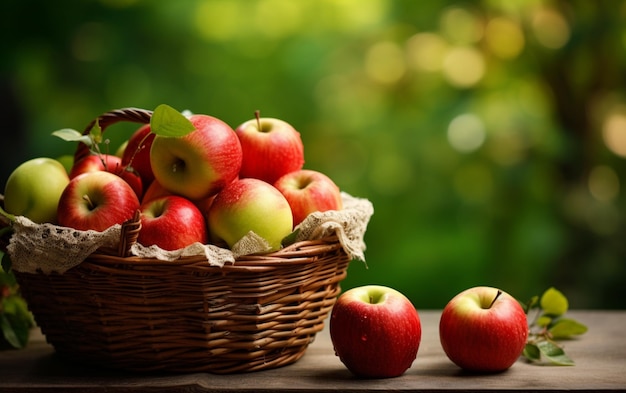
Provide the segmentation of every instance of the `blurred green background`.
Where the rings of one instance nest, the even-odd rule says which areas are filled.
[[[553,285],[563,291],[575,308],[626,308],[626,227],[624,223],[626,168],[626,1],[522,1],[296,0],[192,0],[170,1],[120,0],[42,2],[7,0],[3,1],[0,86],[3,146],[0,161],[3,183],[20,161],[39,156],[55,157],[73,152],[74,146],[50,136],[51,131],[68,127],[82,130],[91,119],[108,110],[130,106],[152,109],[161,103],[219,117],[234,127],[253,116],[254,111],[290,122],[300,131],[305,144],[306,166],[329,174],[345,192],[372,200],[375,210],[366,235],[368,265],[353,262],[343,288],[373,283],[389,285],[407,294],[418,308],[441,308],[454,294],[474,285],[496,285],[523,301]],[[113,149],[136,128],[122,126],[107,132]]]

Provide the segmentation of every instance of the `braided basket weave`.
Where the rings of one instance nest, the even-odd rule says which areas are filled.
[[[266,254],[239,256],[233,265],[211,266],[202,256],[186,256],[173,261],[134,257],[130,253],[130,248],[136,241],[141,222],[138,215],[122,225],[119,249],[100,249],[76,266],[61,274],[14,272],[24,297],[47,340],[60,355],[79,361],[131,371],[207,372],[223,374],[263,370],[290,364],[300,359],[323,325],[340,292],[340,283],[345,277],[350,260],[336,236],[297,242],[278,251]],[[101,129],[121,120],[142,123],[149,122],[151,112],[133,109],[106,113],[98,119]],[[77,159],[89,153],[80,146],[76,151]]]

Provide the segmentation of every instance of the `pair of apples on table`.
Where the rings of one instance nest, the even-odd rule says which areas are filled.
[[[331,313],[330,334],[335,352],[344,365],[356,376],[368,378],[390,378],[403,375],[416,359],[421,340],[421,323],[418,312],[408,298],[393,288],[376,285],[369,285],[350,289],[339,297]],[[450,360],[464,370],[487,373],[498,372],[508,369],[521,356],[529,334],[526,312],[515,298],[497,288],[478,286],[466,290],[458,294],[444,307],[439,324],[439,338],[444,351]]]

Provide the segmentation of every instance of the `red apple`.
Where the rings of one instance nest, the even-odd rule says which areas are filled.
[[[174,195],[170,195],[153,199],[141,206],[141,222],[142,226],[138,236],[138,242],[145,246],[156,245],[165,250],[175,250],[183,248],[195,242],[199,242],[203,244],[207,243],[207,229],[205,217],[195,204],[186,198]]]
[[[119,156],[104,154],[98,155],[89,155],[74,163],[69,174],[70,179],[84,173],[96,171],[106,171],[117,175],[126,181],[133,189],[137,195],[138,199],[142,197],[143,191],[143,183],[138,173],[130,168],[125,167],[122,163],[122,159]]]
[[[154,199],[165,196],[174,195],[172,192],[166,189],[155,179],[146,190],[141,201],[142,205]],[[208,213],[211,205],[216,195],[212,195],[212,196],[200,199],[201,200],[191,200],[203,214],[204,218],[208,217]]]
[[[284,237],[291,233],[293,225],[293,220],[290,207],[284,196],[273,186],[261,180],[246,178],[232,182],[216,195],[210,207],[208,218],[209,228],[211,239],[217,243],[223,241],[231,248],[251,231],[268,242],[272,250],[278,250]]]
[[[142,196],[141,203],[144,204],[150,201],[150,200],[169,195],[174,195],[172,192],[164,188],[157,180],[153,180],[147,188]]]
[[[439,324],[440,340],[446,354],[452,362],[465,370],[479,372],[499,372],[508,369],[520,356],[525,346],[528,335],[528,324],[526,314],[522,307],[517,300],[508,294],[496,288],[480,286],[468,289],[458,294],[444,307]]]
[[[81,174],[72,179],[61,194],[57,210],[59,225],[74,228],[80,230],[91,230],[102,231],[116,224],[120,224],[133,217],[134,213],[139,209],[139,199],[128,183],[115,174],[105,171],[96,171]]]
[[[287,173],[301,169],[304,163],[304,153],[303,144],[299,133],[288,123],[282,120],[273,118],[260,118],[257,111],[257,118],[245,122],[236,128],[235,131],[241,143],[243,155],[240,177],[248,177],[260,179],[272,184],[279,178]]]
[[[165,188],[175,194],[181,195],[193,200],[199,200],[215,194],[236,178],[241,167],[242,153],[239,141],[232,128],[220,120],[210,115],[191,115],[189,119],[196,129],[183,137],[169,137],[161,135],[156,135],[151,145],[150,159],[153,172],[156,180]]]
[[[203,214],[204,217],[207,218],[210,210],[210,208],[216,196],[217,195],[214,195],[209,197],[198,200],[194,200],[192,201],[196,206]]]
[[[289,203],[293,213],[294,227],[300,223],[311,213],[318,211],[338,210],[342,209],[342,201],[340,189],[329,177],[322,173],[314,170],[301,169],[284,175],[273,184],[285,197]]]
[[[353,288],[343,293],[338,299],[332,310],[330,322],[330,335],[336,354],[347,368],[358,377],[371,378],[388,378],[400,376],[410,367],[416,358],[421,340],[421,322],[417,311],[408,298],[398,291],[388,287],[376,285],[370,285]]]
[[[127,167],[129,164],[140,176],[144,185],[150,185],[154,179],[152,168],[150,161],[150,149],[155,136],[151,131],[150,125],[146,124],[135,131],[128,140],[123,152],[121,161],[123,166]]]

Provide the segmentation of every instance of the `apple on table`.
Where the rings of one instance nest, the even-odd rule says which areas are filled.
[[[255,111],[255,118],[247,121],[238,126],[235,130],[241,144],[243,156],[240,177],[248,177],[260,179],[273,185],[282,175],[301,169],[304,164],[304,149],[300,134],[294,127],[285,121],[280,119],[259,116],[259,111]]]
[[[293,231],[293,219],[291,209],[285,197],[272,185],[261,180],[252,178],[234,180],[217,194],[210,205],[208,216],[208,223],[211,240],[217,243],[225,242],[231,248],[251,231],[267,241],[272,251],[280,249],[282,240]]]
[[[66,168],[57,160],[45,157],[41,157],[28,160],[16,167],[9,176],[5,185],[4,194],[4,209],[11,214],[24,216],[36,223],[57,223],[57,209],[60,197],[70,180]]]
[[[528,325],[526,313],[518,301],[507,293],[497,288],[485,286],[477,286],[463,291],[452,298],[444,308],[440,319],[439,328],[440,341],[445,352],[449,359],[462,369],[475,372],[501,372],[512,366],[522,353],[528,337]]]
[[[293,215],[294,227],[301,223],[308,215],[314,212],[322,212],[332,210],[341,210],[343,205],[340,188],[328,176],[318,171],[307,169],[302,169],[285,174],[276,181],[274,185],[286,198],[292,210]]]
[[[391,378],[403,375],[416,359],[421,340],[421,322],[417,311],[409,299],[402,293],[392,288],[378,285],[368,285],[350,289],[339,296],[331,312],[330,325],[331,340],[336,354],[344,365],[356,376],[366,378]]]
[[[127,220],[132,218],[140,206],[139,200],[135,192],[127,182],[115,174],[105,171],[94,171],[81,174],[70,180],[60,197],[57,210],[58,220],[59,225],[81,230],[91,230],[102,231],[116,224],[121,224]]]

